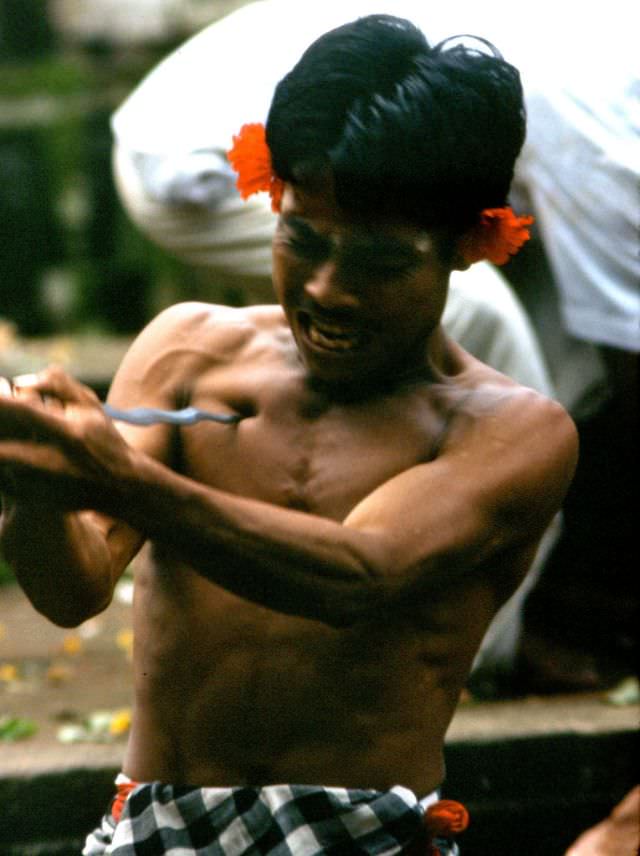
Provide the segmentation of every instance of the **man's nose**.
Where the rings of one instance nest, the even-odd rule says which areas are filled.
[[[327,260],[315,268],[305,285],[305,290],[308,296],[318,305],[328,309],[343,308],[356,308],[359,304],[359,299],[355,291],[349,284],[344,275],[333,260]]]

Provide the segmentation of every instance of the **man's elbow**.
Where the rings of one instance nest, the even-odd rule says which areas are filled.
[[[53,624],[62,628],[75,628],[102,612],[108,607],[111,601],[111,595],[104,594],[100,595],[95,593],[63,598],[54,598],[31,593],[23,587],[26,595],[35,610]]]

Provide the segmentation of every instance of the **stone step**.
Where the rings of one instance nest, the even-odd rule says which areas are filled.
[[[0,317],[0,375],[11,377],[16,375],[38,371],[53,363],[60,365],[78,379],[102,393],[106,390],[122,358],[131,343],[132,337],[90,333],[79,335],[26,338],[19,337],[10,322],[4,321]]]
[[[601,819],[637,781],[637,739],[638,705],[614,706],[606,703],[603,696],[534,698],[463,705],[454,718],[446,743],[447,777],[442,795],[465,802],[473,821],[461,839],[462,853],[471,856],[560,856],[581,831]],[[0,755],[0,852],[5,856],[63,856],[78,853],[84,836],[96,822],[112,795],[112,781],[119,768],[122,745],[59,745],[46,739],[9,746]]]

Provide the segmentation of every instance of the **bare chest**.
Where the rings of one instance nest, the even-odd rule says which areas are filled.
[[[271,389],[253,388],[241,406],[246,416],[235,426],[225,426],[203,423],[182,430],[179,437],[180,469],[200,481],[235,494],[254,498],[340,520],[365,496],[394,475],[431,458],[446,427],[446,421],[425,395],[413,390],[353,403],[332,403],[318,398],[303,388],[299,382],[292,380]],[[205,399],[197,406],[210,406]]]

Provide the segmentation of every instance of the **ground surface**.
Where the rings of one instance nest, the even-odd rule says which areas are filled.
[[[117,712],[129,709],[131,698],[131,682],[129,656],[131,640],[130,606],[118,597],[103,614],[74,630],[59,629],[36,613],[17,586],[0,587],[0,718],[18,718],[27,730],[31,725],[38,729],[35,733],[20,740],[0,742],[0,771],[7,773],[33,772],[38,767],[63,767],[86,755],[89,745],[92,764],[117,763],[123,748],[124,735],[111,734],[105,717],[98,722],[95,713],[102,711]],[[94,731],[86,742],[63,743],[59,738],[69,726],[77,726],[75,738],[82,737],[81,730],[87,718],[94,716]],[[126,723],[121,716],[120,727],[124,728]],[[96,727],[102,723],[105,735]]]

